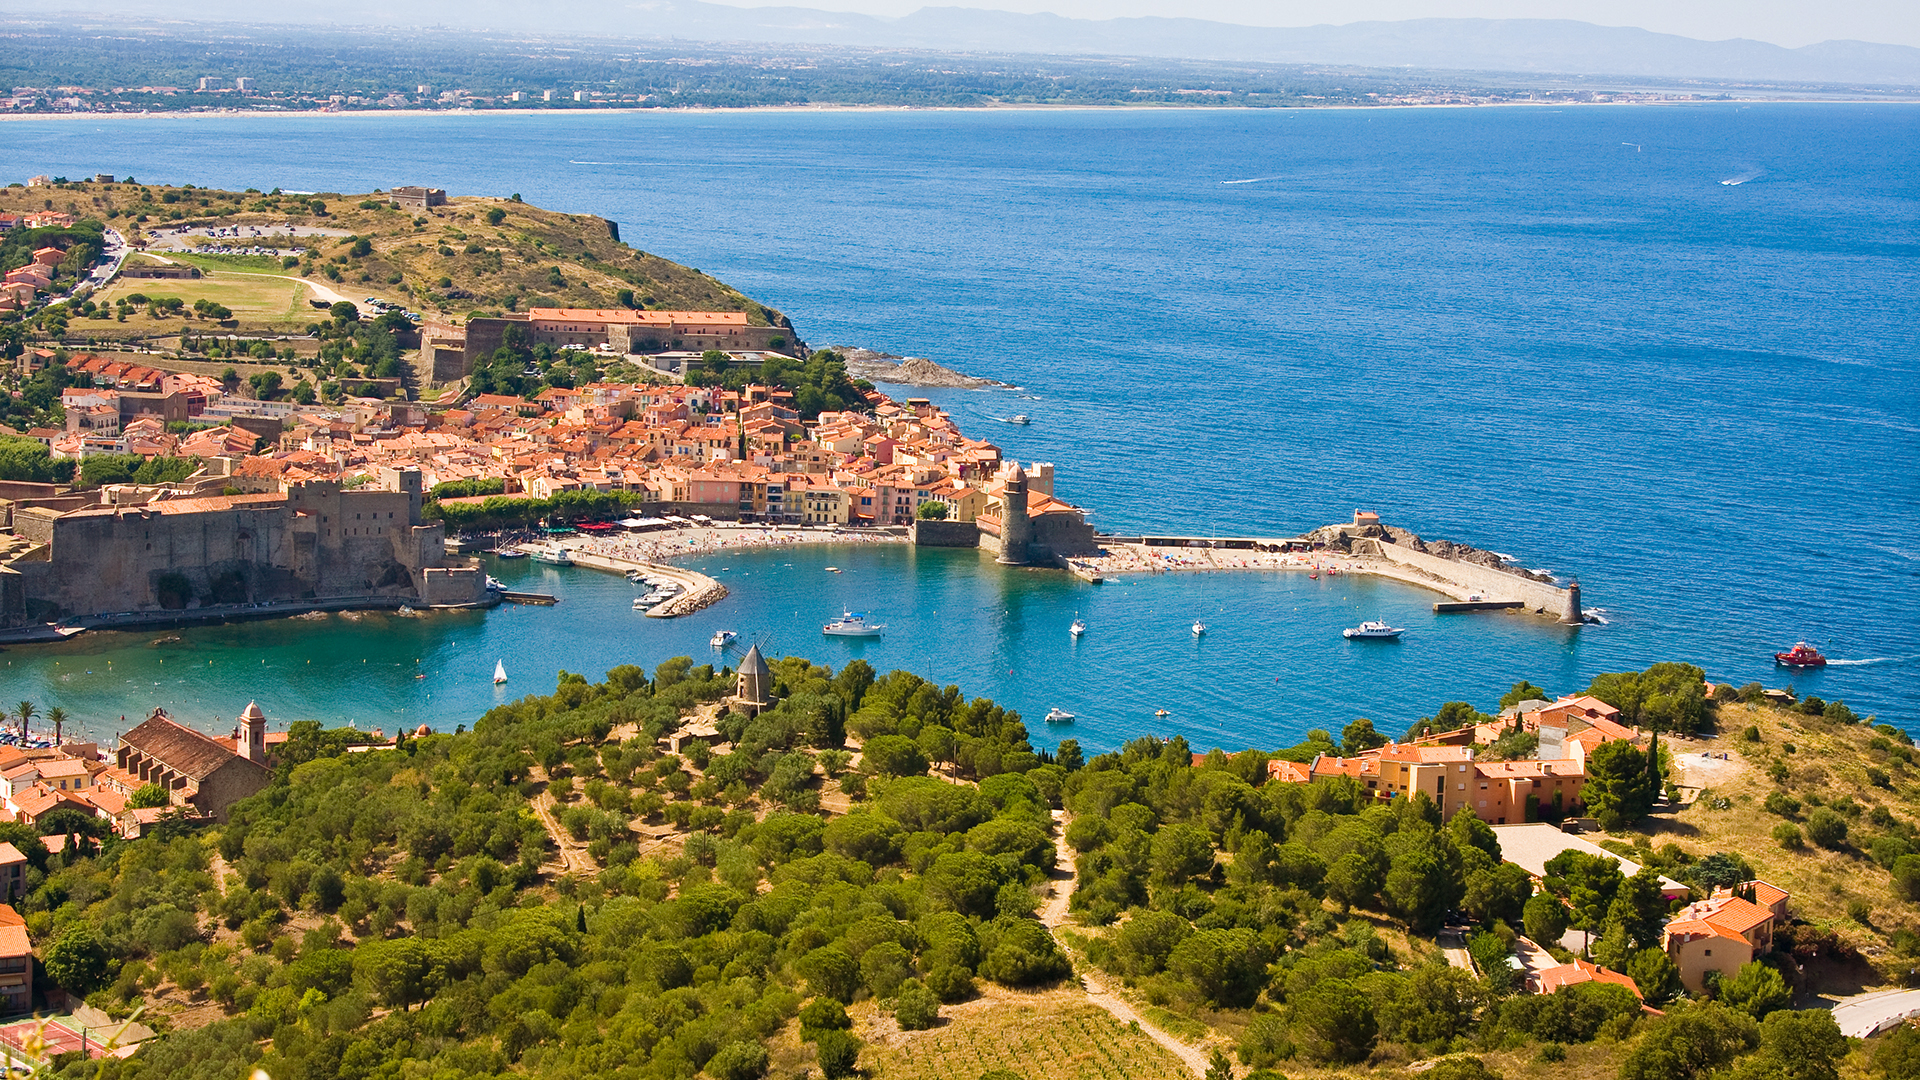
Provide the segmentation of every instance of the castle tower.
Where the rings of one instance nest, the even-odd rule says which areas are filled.
[[[771,672],[757,644],[750,648],[738,670],[737,697],[740,703],[756,714],[771,705]]]
[[[1026,565],[1029,560],[1029,547],[1032,537],[1032,523],[1028,511],[1028,477],[1016,460],[1011,463],[1003,475],[1004,480],[1003,509],[1001,525],[1001,547],[998,562],[1009,565]]]
[[[1569,584],[1567,591],[1567,607],[1560,621],[1562,624],[1577,625],[1584,623],[1581,587],[1576,579]]]
[[[235,751],[241,756],[262,764],[266,764],[265,740],[267,725],[266,717],[256,702],[250,702],[240,717],[243,737]]]

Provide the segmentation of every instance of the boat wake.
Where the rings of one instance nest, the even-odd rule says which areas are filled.
[[[1914,659],[1916,657],[1884,657],[1880,658],[1850,659],[1828,659],[1828,666],[1866,666],[1901,662]]]
[[[1741,175],[1720,181],[1723,186],[1737,186],[1764,176],[1764,170],[1753,170]]]
[[[1283,177],[1274,176],[1272,177],[1266,177],[1219,181],[1222,186],[1250,184],[1273,181],[1284,179]]]

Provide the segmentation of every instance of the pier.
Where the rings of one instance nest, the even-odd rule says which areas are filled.
[[[500,594],[502,600],[509,603],[540,606],[553,606],[559,602],[557,597],[551,595],[531,592],[507,591],[502,590]]]
[[[565,550],[574,565],[589,569],[623,575],[634,569],[645,575],[675,581],[684,590],[677,596],[648,610],[646,616],[652,618],[671,618],[690,614],[716,603],[727,595],[727,589],[712,577],[682,567],[605,555],[569,547],[564,544],[518,544],[518,549],[533,554],[540,551]]]

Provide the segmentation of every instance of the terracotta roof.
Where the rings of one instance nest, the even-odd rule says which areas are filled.
[[[25,919],[9,904],[0,904],[0,926],[25,926]]]
[[[12,925],[0,924],[0,956],[19,957],[31,954],[32,946],[28,933],[24,925]]]
[[[1540,970],[1534,974],[1539,993],[1545,994],[1552,993],[1564,986],[1588,982],[1610,983],[1626,987],[1638,997],[1643,997],[1634,980],[1626,975],[1576,958],[1572,963]]]
[[[0,841],[0,866],[22,863],[27,861],[26,856],[17,848],[9,842]]]
[[[157,713],[122,737],[122,743],[161,762],[171,769],[196,781],[203,779],[229,761],[242,760],[229,747],[210,737],[178,723],[161,713]],[[255,768],[265,768],[256,763],[248,762]]]

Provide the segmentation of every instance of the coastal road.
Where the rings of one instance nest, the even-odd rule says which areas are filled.
[[[1208,1069],[1207,1055],[1202,1049],[1183,1042],[1146,1020],[1125,1000],[1107,988],[1090,966],[1076,965],[1078,977],[1090,1000],[1122,1022],[1135,1026],[1176,1057],[1196,1076],[1204,1079]],[[1066,922],[1071,895],[1077,883],[1074,867],[1075,854],[1065,841],[1065,832],[1070,819],[1063,811],[1054,811],[1056,866],[1049,875],[1050,883],[1048,897],[1039,914],[1040,920],[1054,935],[1063,952],[1072,958],[1072,949],[1058,936],[1057,929]]]
[[[1832,1013],[1843,1034],[1850,1038],[1864,1038],[1883,1030],[1889,1029],[1904,1020],[1920,1015],[1920,990],[1888,990],[1859,995],[1842,1000],[1833,1006]]]

